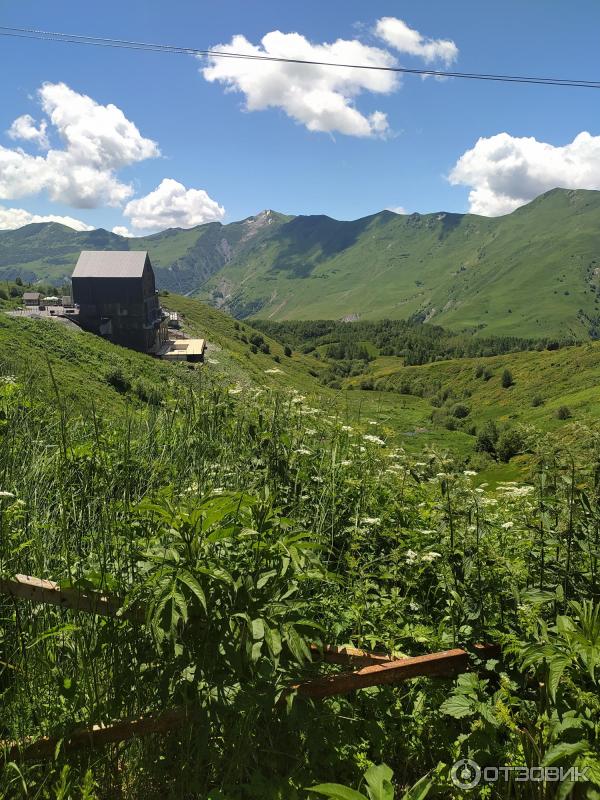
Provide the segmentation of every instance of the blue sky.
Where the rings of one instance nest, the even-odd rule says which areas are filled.
[[[174,224],[188,225],[203,218],[233,221],[269,208],[293,214],[324,213],[343,220],[360,217],[388,207],[423,212],[442,210],[503,214],[553,185],[600,189],[599,93],[588,90],[404,77],[392,91],[356,87],[329,87],[345,108],[358,111],[358,125],[369,127],[373,112],[385,114],[385,130],[353,133],[336,130],[336,114],[320,109],[333,130],[308,130],[313,115],[310,79],[302,79],[297,92],[285,98],[289,82],[256,76],[252,98],[240,90],[246,78],[240,72],[209,81],[201,73],[204,64],[192,57],[0,38],[0,208],[8,228],[37,214],[67,216],[96,227],[126,227],[138,234]],[[242,0],[213,3],[183,0],[105,0],[100,4],[58,0],[52,3],[0,0],[0,24],[203,47],[228,44],[238,34],[256,47],[269,32],[298,33],[314,46],[342,39],[365,48],[376,48],[402,66],[442,68],[447,64],[457,70],[600,79],[596,53],[600,5],[592,0],[568,4],[546,0],[379,2],[338,1],[290,3]],[[64,127],[78,113],[87,114],[77,96],[86,95],[99,107],[114,104],[137,130],[133,144],[121,141],[119,155],[94,163],[92,181],[115,181],[127,191],[103,190],[81,197],[85,174],[64,189],[57,174],[34,180],[35,166],[64,173],[87,166],[82,149],[45,161],[49,152],[65,150]],[[414,52],[398,48],[376,33],[378,20],[397,19],[422,36]],[[458,56],[448,62],[424,49],[430,42],[454,42]],[[66,84],[70,92],[48,92],[44,99],[38,92],[44,84]],[[24,114],[34,118],[27,130],[14,126],[12,138],[6,131]],[[258,99],[270,105],[262,110],[245,110]],[[290,96],[301,103],[299,115],[290,110]],[[110,123],[110,114],[99,111],[99,125]],[[95,135],[83,125],[87,145]],[[44,137],[38,126],[48,120]]]

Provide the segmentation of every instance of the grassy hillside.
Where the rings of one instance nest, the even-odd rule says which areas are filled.
[[[240,253],[290,218],[271,212],[264,212],[256,216],[224,226],[219,223],[211,223],[190,229],[170,229],[150,236],[130,238],[117,235],[102,229],[82,233],[56,223],[34,223],[12,231],[0,231],[0,280],[10,280],[18,276],[27,281],[45,280],[58,284],[69,278],[81,250],[149,250],[159,287],[184,293],[196,289],[233,257],[233,253]]]
[[[74,325],[68,325],[55,321],[12,317],[0,312],[0,376],[16,376],[32,395],[47,403],[56,404],[58,395],[66,404],[90,410],[92,406],[115,411],[122,410],[127,405],[143,405],[156,394],[162,394],[162,387],[169,383],[179,384],[182,391],[193,381],[190,371],[180,364],[169,364],[112,344],[98,337],[82,331]],[[119,381],[119,374],[123,376],[124,382]]]
[[[412,315],[454,328],[476,327],[485,332],[526,336],[568,334],[578,337],[595,334],[599,308],[597,294],[600,259],[600,192],[554,190],[507,216],[493,219],[469,215],[439,214],[400,216],[387,211],[349,224],[325,218],[299,217],[277,229],[277,236],[261,243],[239,260],[234,260],[212,277],[202,295],[227,305],[235,314],[251,314],[271,319],[382,318],[407,318]]]
[[[413,456],[395,447],[377,420],[365,431],[294,391],[270,392],[254,386],[233,395],[230,381],[209,381],[214,366],[165,365],[55,323],[0,316],[0,364],[17,378],[0,382],[0,797],[14,800],[165,800],[309,800],[311,785],[335,782],[362,789],[379,778],[380,796],[456,798],[450,768],[458,759],[475,758],[480,764],[512,764],[576,766],[582,776],[580,797],[595,798],[600,788],[600,750],[597,733],[600,689],[599,470],[596,431],[582,434],[574,459],[560,451],[564,438],[535,435],[541,454],[522,483],[484,489],[463,462],[423,449]],[[329,690],[348,666],[328,664],[308,648],[312,644],[358,647],[402,658],[463,647],[466,672],[351,691],[322,699],[306,696],[312,689],[288,690],[320,677]],[[194,325],[230,351],[232,369],[246,363],[236,323],[189,300],[172,299]],[[14,595],[15,575],[39,576],[82,591],[91,604],[40,605]],[[161,402],[148,409],[130,388],[103,404],[107,389],[102,375],[117,368],[159,383]],[[471,374],[443,362],[406,370],[416,377],[436,368],[475,398]],[[544,361],[570,356],[565,352],[510,355],[510,359],[528,358],[550,384],[565,364]],[[596,345],[570,352],[571,380],[595,367]],[[94,593],[127,603],[126,613],[92,614]],[[547,786],[537,781],[509,793],[519,800],[548,800]],[[470,646],[478,642],[499,643],[503,652],[488,660]],[[49,356],[61,398],[70,390],[73,402],[59,402],[44,369]],[[490,410],[500,391],[495,370],[486,383]],[[351,390],[345,396],[370,397],[371,411],[383,393]],[[515,395],[528,371],[512,363]],[[44,752],[22,750],[42,737],[52,737]],[[72,731],[98,725],[103,733],[73,738]],[[460,796],[490,800],[489,785]],[[333,787],[330,797],[363,797],[357,792]],[[294,374],[301,380],[304,360],[296,358]],[[428,404],[428,398],[408,395],[405,402]],[[386,392],[399,409],[406,398]]]
[[[388,387],[397,390],[410,386],[414,392],[422,389],[431,396],[439,396],[449,391],[447,403],[465,402],[470,408],[470,418],[479,423],[492,419],[504,422],[509,420],[530,423],[543,430],[555,430],[565,426],[565,420],[558,419],[557,412],[561,406],[567,406],[572,415],[567,419],[591,423],[600,418],[600,343],[595,342],[554,351],[535,351],[514,353],[483,359],[459,359],[433,363],[419,367],[400,367],[390,359],[375,361],[371,367],[373,378]],[[508,369],[514,382],[509,388],[502,388],[502,375]]]
[[[0,368],[2,374],[17,375],[43,399],[55,397],[54,380],[61,398],[70,405],[117,409],[160,401],[165,386],[180,384],[181,391],[207,383],[226,387],[235,395],[252,388],[283,393],[296,392],[320,414],[413,452],[430,446],[468,460],[473,455],[477,433],[491,419],[502,428],[527,423],[548,431],[563,431],[574,422],[592,423],[600,414],[600,342],[553,351],[514,352],[502,356],[453,359],[407,368],[398,357],[376,355],[360,374],[340,380],[339,389],[323,385],[320,377],[327,374],[327,360],[294,349],[288,357],[282,343],[194,299],[171,295],[163,298],[164,305],[181,313],[186,332],[209,339],[209,346],[205,366],[192,368],[186,364],[169,364],[108,343],[71,325],[0,315]],[[500,383],[505,368],[510,370],[514,384],[505,390]],[[464,418],[455,418],[456,406],[465,406],[468,412]],[[556,412],[566,405],[570,417],[560,420]],[[252,346],[253,336],[263,340],[260,347]],[[500,478],[505,467],[500,467],[493,477]]]
[[[81,249],[147,249],[155,266],[159,286],[182,294],[194,293],[237,316],[275,319],[407,319],[414,316],[458,330],[473,328],[487,335],[596,337],[600,331],[600,303],[598,296],[600,261],[600,192],[553,190],[505,217],[491,218],[447,213],[399,215],[387,211],[352,222],[337,221],[324,216],[287,217],[270,211],[230,225],[211,223],[188,230],[174,229],[146,237],[127,239],[102,230],[80,233],[53,223],[29,225],[15,231],[0,231],[0,278],[47,279],[58,282],[69,275]]]

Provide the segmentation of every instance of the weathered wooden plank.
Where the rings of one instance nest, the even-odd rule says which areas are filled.
[[[17,575],[12,579],[0,579],[0,592],[16,598],[42,604],[50,604],[74,610],[107,616],[116,616],[122,606],[123,600],[117,595],[73,588],[62,589],[58,583],[32,576]],[[315,645],[311,647],[312,652],[330,663],[363,665],[389,662],[393,657],[383,654],[376,654],[348,646],[343,647],[325,646],[321,649]],[[144,609],[133,610],[129,609],[121,614],[123,618],[136,622],[143,622],[145,617]]]
[[[14,760],[34,760],[53,756],[61,740],[63,750],[68,752],[85,748],[94,748],[156,733],[165,733],[180,726],[192,718],[192,713],[185,707],[177,707],[167,711],[119,721],[108,725],[94,725],[77,728],[69,733],[16,743],[0,743],[0,757],[7,761]]]
[[[324,676],[292,687],[301,695],[316,699],[345,694],[358,689],[381,685],[392,684],[415,677],[424,676],[432,677],[439,676],[449,677],[469,670],[470,664],[470,656],[468,652],[459,648],[415,657],[405,658],[368,666],[353,672]],[[500,656],[500,648],[496,645],[477,645],[478,655],[483,658],[494,658]]]
[[[330,648],[331,658],[343,658],[345,663],[352,658],[387,658],[388,662],[372,664],[357,671],[327,676],[292,686],[300,695],[315,699],[345,694],[358,689],[374,686],[392,684],[416,677],[449,677],[470,670],[471,658],[469,652],[459,648],[420,656],[394,660],[387,656],[379,656],[352,648]],[[76,729],[70,733],[17,743],[0,743],[0,759],[9,760],[21,759],[33,760],[52,756],[61,740],[64,751],[71,751],[88,747],[93,748],[155,733],[167,732],[183,724],[193,716],[189,708],[179,707],[165,712],[116,722],[110,725],[95,725]],[[478,657],[487,659],[500,657],[500,646],[494,644],[475,645]]]
[[[12,579],[6,579],[0,578],[0,592],[17,599],[28,600],[37,604],[48,604],[103,616],[116,616],[123,604],[123,600],[116,595],[77,588],[61,588],[58,583],[36,577],[18,574]],[[124,619],[141,622],[144,616],[142,611],[129,609],[121,613]]]
[[[351,646],[324,646],[321,648],[316,645],[312,645],[310,649],[312,654],[330,663],[334,663],[343,665],[347,664],[360,665],[364,666],[373,664],[386,663],[395,660],[394,657],[384,654],[378,654],[355,648]]]

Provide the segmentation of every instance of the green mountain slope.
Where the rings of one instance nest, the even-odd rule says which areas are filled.
[[[82,233],[56,223],[34,223],[15,230],[0,232],[0,280],[11,280],[18,276],[29,283],[40,279],[61,283],[69,278],[81,250],[149,250],[159,287],[186,294],[197,289],[213,274],[223,267],[235,254],[240,254],[290,218],[268,211],[242,221],[229,224],[211,223],[190,229],[170,229],[150,236],[130,238],[120,236],[102,229]]]
[[[488,333],[516,334],[525,336],[571,334],[579,337],[595,333],[599,306],[596,294],[600,261],[600,196],[599,192],[554,190],[507,216],[493,219],[471,215],[441,214],[398,216],[387,211],[349,224],[323,218],[299,217],[279,227],[275,236],[259,243],[241,260],[233,260],[209,281],[203,295],[213,302],[222,302],[238,315],[251,311],[256,316],[275,319],[361,318],[406,318],[412,315],[450,327],[479,326]]]
[[[348,319],[407,318],[414,316],[455,329],[476,328],[488,334],[594,337],[600,332],[600,302],[598,298],[600,263],[600,192],[555,189],[505,217],[491,218],[447,213],[399,215],[387,211],[355,221],[343,222],[323,216],[289,217],[270,211],[230,225],[211,223],[188,230],[172,229],[145,238],[125,239],[103,230],[79,233],[53,223],[30,225],[15,231],[0,231],[0,277],[44,278],[58,280],[69,275],[80,249],[148,249],[156,270],[159,287],[185,294],[193,293],[236,316],[278,319]]]

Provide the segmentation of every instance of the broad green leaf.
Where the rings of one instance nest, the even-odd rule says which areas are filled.
[[[393,800],[394,796],[394,790],[391,781],[393,775],[392,771],[385,763],[377,766],[373,766],[368,769],[365,774],[365,779],[370,800]]]
[[[560,680],[565,670],[571,662],[571,658],[567,655],[557,654],[548,661],[549,666],[548,687],[550,695],[554,701],[556,698],[556,694]]]
[[[177,573],[177,577],[179,581],[187,586],[194,594],[197,597],[206,612],[207,606],[205,594],[197,579],[194,577],[192,573],[187,570],[183,570]]]
[[[433,779],[428,772],[410,788],[403,795],[402,800],[424,800],[427,796],[434,783]]]
[[[463,695],[453,695],[446,700],[439,708],[442,713],[453,717],[459,719],[466,717],[471,716],[475,713],[474,701]]]
[[[255,618],[257,619],[252,620],[251,625],[252,635],[254,640],[260,640],[264,639],[265,635],[265,628],[263,620],[259,618]]]
[[[310,788],[309,791],[322,795],[333,800],[369,800],[361,793],[337,783],[326,783],[324,784],[320,784]]]
[[[573,743],[560,742],[552,746],[546,753],[542,762],[542,766],[551,766],[563,760],[571,761],[572,757],[589,749],[589,743],[586,740]]]

